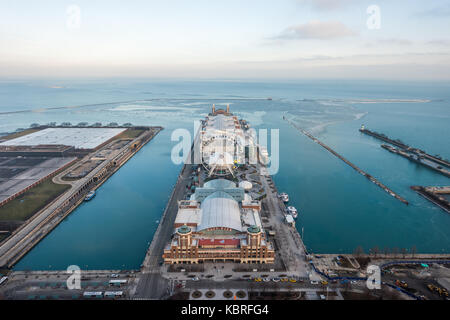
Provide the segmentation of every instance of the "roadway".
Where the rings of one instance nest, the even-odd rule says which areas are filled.
[[[287,268],[287,272],[292,273],[302,278],[307,278],[310,271],[310,267],[306,262],[306,255],[303,242],[296,229],[290,226],[285,222],[284,205],[278,197],[278,194],[271,189],[268,182],[271,181],[271,177],[264,174],[266,168],[259,168],[262,175],[261,182],[267,196],[263,200],[268,212],[269,225],[276,231],[275,237],[277,237],[282,247],[278,248],[279,254]]]
[[[138,279],[138,283],[135,294],[135,298],[158,299],[165,293],[169,283],[168,280],[163,279],[160,271],[163,260],[162,256],[164,248],[171,238],[173,233],[173,227],[178,209],[178,200],[182,200],[186,192],[186,188],[190,180],[190,176],[192,169],[192,165],[185,165],[182,170],[179,176],[175,187],[164,212],[157,230],[155,233],[141,268],[141,273]]]

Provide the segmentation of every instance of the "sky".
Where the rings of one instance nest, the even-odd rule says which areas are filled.
[[[240,0],[170,0],[158,1],[148,0],[110,1],[98,0],[44,0],[38,1],[18,0],[12,1],[0,0],[0,78],[55,78],[122,77],[216,79],[320,79],[324,78],[367,79],[450,80],[450,1],[436,0]]]

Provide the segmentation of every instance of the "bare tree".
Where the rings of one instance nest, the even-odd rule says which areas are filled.
[[[378,246],[374,246],[376,247],[372,248],[372,253],[373,253],[375,258],[378,256],[376,255],[380,253],[380,250]]]
[[[354,255],[357,256],[359,256],[363,254],[364,252],[363,248],[361,247],[363,246],[357,246],[354,251]]]
[[[386,246],[383,250],[383,251],[385,258],[386,258],[390,251],[391,250],[387,247]]]
[[[413,245],[410,250],[410,252],[412,256],[413,258],[417,252],[417,249],[415,245]]]
[[[401,251],[401,252],[403,256],[404,259],[407,253],[407,249],[406,248],[402,248]]]
[[[394,257],[398,257],[397,256],[399,252],[399,251],[398,247],[394,247],[393,249],[392,247],[392,253]]]

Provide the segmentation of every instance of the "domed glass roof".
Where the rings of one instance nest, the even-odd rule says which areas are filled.
[[[235,183],[229,180],[225,179],[216,179],[208,181],[204,184],[204,188],[212,188],[220,190],[223,189],[230,188],[234,188],[236,187]]]

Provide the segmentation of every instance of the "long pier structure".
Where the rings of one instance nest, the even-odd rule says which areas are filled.
[[[407,156],[406,157],[413,161],[417,162],[425,166],[440,169],[439,166],[444,166],[450,169],[450,161],[436,157],[431,155],[420,149],[412,147],[397,139],[396,140],[392,139],[381,133],[376,132],[368,129],[363,126],[358,130],[362,133],[366,134],[393,145],[411,154],[415,155],[415,157],[411,157]],[[424,159],[430,161],[435,164],[430,166],[427,162],[423,161]],[[404,156],[404,154],[396,152],[398,154]],[[440,172],[448,176],[448,175],[441,171]],[[387,148],[387,150],[392,151]]]
[[[351,167],[356,171],[384,190],[386,192],[398,200],[407,205],[409,204],[408,201],[392,190],[379,181],[368,173],[361,169],[351,162],[338,153],[315,137],[305,130],[299,127],[294,123],[283,116],[284,121],[285,120],[302,133],[309,138],[324,148]]]
[[[409,187],[416,192],[448,213],[450,213],[450,201],[443,196],[445,195],[450,195],[450,187],[432,187],[414,186]]]
[[[62,180],[61,178],[74,168],[71,167],[54,177],[53,180],[59,183],[71,184],[72,187],[38,212],[28,221],[18,229],[14,231],[10,237],[0,244],[0,266],[11,268],[38,243],[46,236],[62,221],[82,203],[86,194],[91,190],[97,189],[147,143],[163,128],[161,127],[156,127],[146,132],[131,140],[116,153],[113,157],[108,159],[95,168],[83,178],[72,182]]]
[[[141,267],[134,297],[141,299],[158,299],[165,295],[166,285],[175,279],[185,279],[190,275],[200,279],[209,274],[208,280],[203,278],[205,286],[213,285],[215,281],[223,281],[221,275],[220,280],[210,279],[211,273],[215,273],[216,262],[225,265],[229,273],[229,281],[236,281],[249,272],[274,275],[287,274],[301,278],[307,278],[309,267],[305,260],[305,246],[297,231],[285,222],[285,207],[279,198],[267,170],[261,162],[241,166],[238,154],[234,160],[226,158],[224,152],[229,149],[222,149],[222,143],[210,144],[211,137],[230,140],[233,147],[237,135],[244,134],[248,125],[244,125],[228,110],[216,110],[214,107],[197,134],[188,159],[196,152],[198,144],[204,144],[201,150],[201,163],[191,164],[185,162],[175,185]],[[238,188],[232,180],[239,181],[245,176],[245,180],[251,179],[254,190],[264,189],[265,198],[249,203],[249,194],[240,200],[239,196],[243,189]],[[215,203],[221,216],[218,221],[236,221],[233,226],[211,225],[203,229],[204,223],[210,223],[208,205],[222,196],[231,206],[222,208],[220,202]],[[184,237],[191,237],[196,239],[184,243],[197,247],[189,254],[180,257],[168,254],[184,249],[179,244]],[[195,197],[190,196],[190,200],[185,200],[190,186],[196,180]],[[223,154],[226,161],[216,161],[211,155]],[[272,248],[272,242],[278,249],[272,257],[273,251],[265,253],[266,247]],[[208,255],[207,259],[198,265],[195,259],[201,259],[205,251]],[[256,247],[260,252],[250,256],[245,255]],[[202,213],[198,219],[191,212],[202,209]],[[202,200],[202,192],[211,192]],[[188,212],[184,206],[179,203],[189,204]],[[226,192],[231,194],[238,200],[233,200]],[[202,230],[215,230],[213,234]],[[239,219],[233,220],[229,219],[239,215]],[[242,201],[242,207],[237,205],[238,201]],[[209,249],[212,244],[218,249]],[[203,203],[201,207],[197,205],[197,201]],[[228,252],[226,257],[220,252]],[[227,128],[233,129],[224,134]],[[248,261],[258,259],[262,262]],[[237,224],[243,223],[242,229]],[[238,256],[230,256],[237,252]],[[176,247],[175,251],[168,249]],[[272,237],[268,234],[272,230]],[[253,247],[247,248],[250,243]],[[171,262],[178,259],[176,263]]]
[[[383,144],[380,146],[392,153],[397,154],[407,159],[422,165],[428,168],[438,172],[448,177],[450,177],[450,171],[443,168],[441,167],[443,166],[438,165],[434,162],[432,160],[426,159],[420,155],[414,153],[408,152],[399,148],[396,148],[389,145]]]

